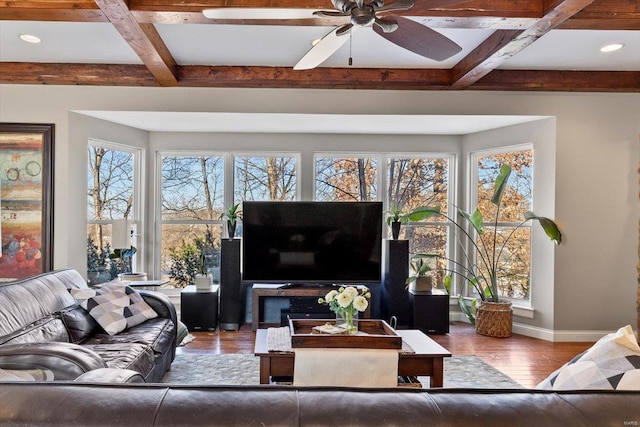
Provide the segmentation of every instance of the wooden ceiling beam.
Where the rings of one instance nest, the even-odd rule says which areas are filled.
[[[452,70],[452,88],[461,89],[471,85],[494,70],[507,60],[515,55],[544,35],[558,26],[593,2],[595,0],[556,0],[545,12],[544,17],[528,29],[523,31],[511,30],[497,31],[458,63]]]
[[[236,67],[178,66],[178,86],[185,87],[294,88],[335,89],[438,90],[449,90],[450,70],[319,68],[302,72],[283,67]],[[543,91],[586,92],[640,92],[640,72],[634,71],[605,72],[581,71],[496,70],[466,89],[473,90]],[[0,62],[0,84],[13,84],[98,85],[107,86],[158,86],[158,82],[144,65],[33,63],[16,63]]]
[[[495,29],[527,29],[543,16],[543,5],[538,1],[509,1],[491,2],[474,0],[455,6],[429,9],[429,1],[419,0],[412,10],[401,13],[406,16],[419,16],[422,23],[434,28],[472,28]],[[315,26],[339,25],[345,20],[325,18],[286,20],[245,20],[241,21],[213,20],[208,19],[201,13],[203,8],[239,4],[245,7],[292,7],[290,0],[204,0],[188,3],[178,0],[132,0],[129,4],[129,10],[139,23],[190,23],[266,25]],[[87,22],[109,22],[93,0],[23,0],[18,2],[4,0],[0,2],[0,20]],[[567,29],[640,30],[640,3],[632,0],[597,0],[557,27]],[[318,0],[314,3],[297,4],[296,7],[304,7],[314,9],[331,9],[331,2]]]
[[[139,24],[129,10],[124,0],[94,0],[105,15],[141,59],[145,65],[156,78],[161,86],[175,86],[177,82],[176,72],[177,64],[153,24]]]
[[[0,62],[0,83],[9,84],[41,84],[64,85],[141,86],[159,86],[158,82],[144,65],[89,64],[47,63],[32,63]]]
[[[221,66],[217,67],[199,66],[182,66],[179,71],[179,86],[192,87],[227,87],[272,88],[356,89],[371,89],[440,90],[449,88],[450,76],[449,70],[433,69],[428,70],[420,69],[366,69],[344,68],[316,68],[311,70],[297,71],[287,67],[235,67]]]
[[[619,71],[615,72],[603,71],[550,71],[528,70],[495,70],[475,83],[469,88],[475,90],[494,90],[547,91],[584,92],[640,92],[640,71]]]

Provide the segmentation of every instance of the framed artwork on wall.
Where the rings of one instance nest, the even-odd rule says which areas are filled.
[[[54,124],[32,124],[0,123],[0,282],[12,281],[51,270],[53,263],[52,243],[53,233],[53,178]]]

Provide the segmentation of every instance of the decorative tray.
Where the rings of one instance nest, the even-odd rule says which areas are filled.
[[[290,319],[291,343],[293,348],[360,348],[383,349],[402,349],[402,338],[383,320],[363,319],[358,321],[358,333],[353,335],[341,334],[326,334],[315,331],[313,327],[320,327],[326,324],[335,324],[335,321],[323,319]]]

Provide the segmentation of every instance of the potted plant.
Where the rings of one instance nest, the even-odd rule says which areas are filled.
[[[207,265],[206,259],[205,252],[201,250],[200,255],[198,261],[198,268],[197,272],[195,276],[195,283],[196,289],[201,290],[209,290],[211,285],[213,284],[211,275],[208,270]]]
[[[507,186],[507,182],[512,170],[509,165],[502,164],[494,185],[491,203],[496,206],[494,218],[488,223],[477,207],[471,214],[459,208],[457,221],[440,212],[440,207],[425,209],[431,211],[433,215],[442,215],[453,225],[457,234],[456,238],[465,262],[453,261],[454,267],[445,278],[445,287],[451,279],[451,274],[463,279],[465,287],[472,286],[480,298],[473,300],[469,307],[464,300],[465,291],[461,290],[458,301],[460,309],[475,327],[478,333],[489,336],[506,337],[511,336],[512,322],[512,313],[511,302],[499,300],[498,282],[501,274],[500,261],[510,240],[516,231],[528,221],[537,221],[542,227],[546,235],[556,244],[560,244],[562,236],[556,224],[550,219],[536,215],[531,211],[526,212],[520,223],[501,242],[497,231],[503,194]],[[438,255],[428,254],[416,254],[417,258],[443,258]],[[493,233],[485,233],[486,228],[493,229]]]
[[[92,286],[106,282],[111,281],[111,275],[108,270],[110,248],[108,243],[106,247],[99,250],[92,237],[88,237],[87,242],[87,274],[88,284]]]
[[[391,227],[393,240],[397,240],[399,237],[400,229],[402,224],[406,224],[410,222],[420,221],[433,215],[433,208],[422,206],[416,208],[409,212],[403,212],[402,208],[395,204],[388,210],[384,212],[387,214],[386,221],[387,225]]]
[[[242,219],[242,212],[240,208],[241,203],[237,203],[232,206],[228,208],[220,215],[220,219],[227,218],[227,224],[228,238],[233,239],[235,235],[235,232],[238,219]]]
[[[413,274],[406,279],[405,284],[407,284],[410,292],[416,293],[417,292],[430,292],[433,287],[433,277],[429,273],[433,270],[425,257],[415,256],[411,258],[410,267],[413,273]]]

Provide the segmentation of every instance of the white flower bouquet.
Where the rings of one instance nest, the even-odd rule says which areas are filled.
[[[327,304],[331,310],[335,313],[337,318],[343,319],[343,323],[338,325],[346,329],[347,333],[352,334],[357,333],[357,321],[358,313],[366,310],[369,304],[368,300],[371,296],[370,290],[363,285],[359,290],[353,286],[348,286],[332,290],[326,294],[324,298],[319,298],[318,302],[321,304]]]

